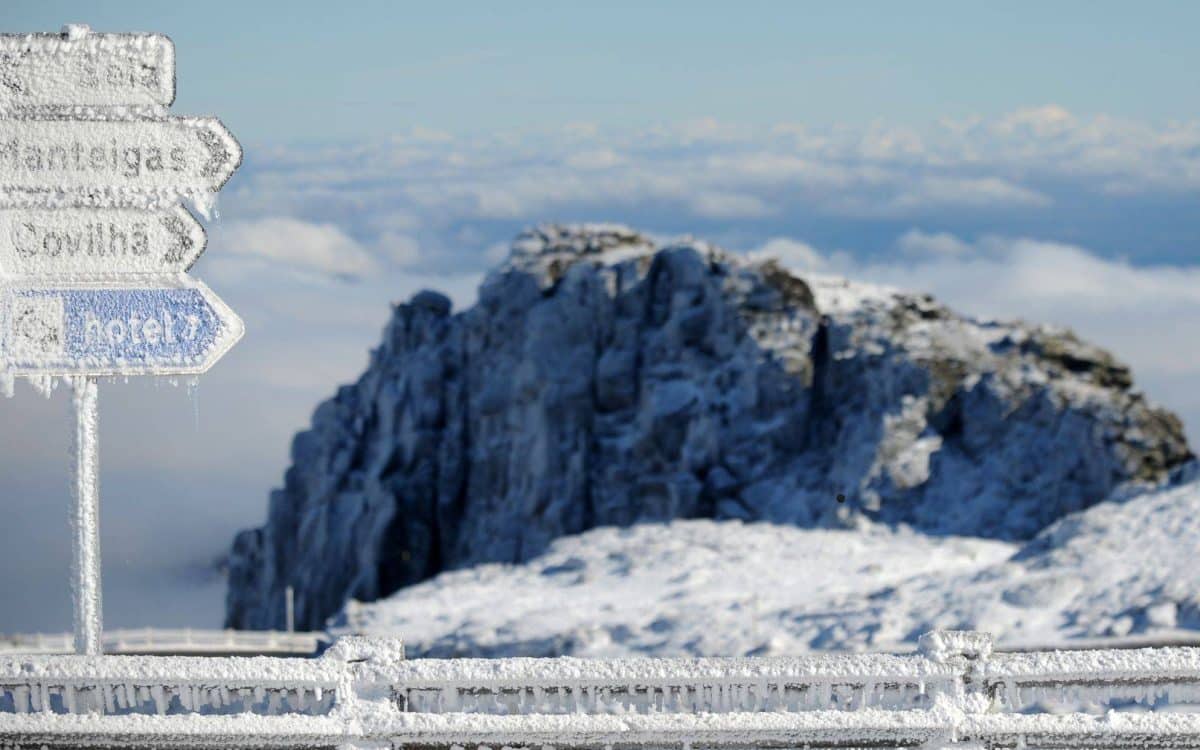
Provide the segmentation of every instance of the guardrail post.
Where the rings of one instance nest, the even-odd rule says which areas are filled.
[[[932,661],[953,667],[960,675],[951,693],[939,692],[934,694],[934,710],[940,712],[945,718],[947,725],[946,735],[937,741],[928,743],[929,748],[954,746],[958,750],[973,747],[970,743],[960,743],[963,726],[969,721],[969,715],[987,712],[991,703],[984,683],[977,673],[978,667],[990,657],[994,643],[990,633],[975,631],[942,631],[938,630],[921,635],[918,640],[919,653]]]
[[[346,741],[338,746],[358,750],[376,750],[389,747],[389,743],[372,740],[372,726],[400,709],[393,691],[393,679],[388,667],[405,659],[403,641],[398,638],[351,636],[339,637],[321,657],[345,663],[338,681],[334,712],[340,716],[346,729]]]

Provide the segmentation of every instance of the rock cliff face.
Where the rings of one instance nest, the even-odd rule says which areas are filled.
[[[626,228],[550,226],[519,236],[509,261],[485,279],[476,306],[452,316],[448,299],[427,291],[396,307],[364,376],[316,409],[311,429],[296,436],[283,488],[272,493],[266,525],[240,534],[233,545],[226,623],[235,628],[282,626],[285,586],[295,587],[297,625],[317,629],[349,599],[372,600],[446,570],[485,561],[524,561],[543,551],[554,538],[595,527],[690,517],[736,518],[815,526],[847,526],[862,518],[910,525],[930,533],[1025,539],[1065,514],[1098,502],[1123,483],[1161,481],[1192,458],[1176,417],[1147,403],[1132,387],[1129,368],[1064,330],[963,318],[926,297],[825,278],[799,278],[772,262],[752,262],[697,242],[660,247]]]

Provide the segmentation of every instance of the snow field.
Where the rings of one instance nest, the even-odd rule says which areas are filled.
[[[938,537],[866,524],[851,532],[732,521],[687,520],[625,528],[604,528],[557,540],[546,553],[521,565],[487,564],[449,572],[371,604],[351,603],[336,621],[351,631],[403,636],[413,656],[495,656],[780,655],[831,649],[879,651],[912,649],[919,634],[942,628],[993,632],[1000,646],[1067,645],[1074,639],[1137,636],[1167,640],[1200,630],[1200,579],[1190,552],[1200,548],[1200,481],[1193,481],[1105,503],[1059,521],[1026,545],[961,537]]]

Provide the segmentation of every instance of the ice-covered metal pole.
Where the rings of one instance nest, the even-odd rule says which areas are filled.
[[[286,629],[289,633],[294,632],[294,590],[292,586],[287,586],[285,590],[285,613]]]
[[[98,391],[97,378],[81,376],[71,378],[76,425],[73,447],[75,462],[72,516],[73,543],[72,578],[74,613],[74,641],[77,654],[101,654],[102,610],[99,523]]]

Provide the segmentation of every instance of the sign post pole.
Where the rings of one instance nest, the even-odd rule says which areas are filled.
[[[73,447],[75,460],[72,518],[73,541],[72,583],[74,590],[74,639],[76,654],[101,655],[102,611],[99,517],[98,395],[98,382],[94,376],[76,376],[71,378],[76,425]]]

